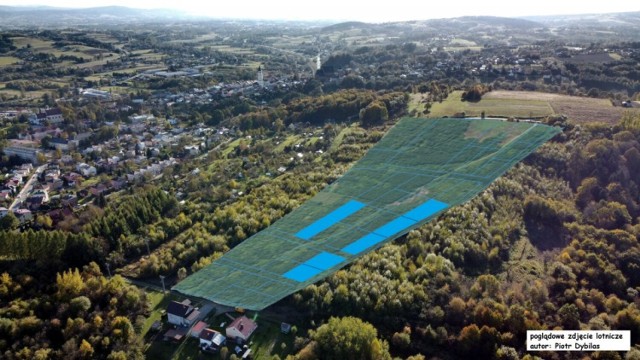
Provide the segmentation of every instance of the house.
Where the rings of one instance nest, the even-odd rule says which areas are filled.
[[[13,146],[8,146],[3,149],[4,154],[8,156],[16,156],[30,161],[33,163],[38,163],[38,157],[41,153],[39,149],[25,146],[15,145]]]
[[[32,220],[33,219],[33,215],[31,211],[30,210],[21,208],[14,211],[14,214],[18,219],[21,223]]]
[[[74,216],[74,214],[72,210],[68,208],[63,208],[61,209],[56,209],[48,212],[47,215],[55,222],[53,223],[57,223],[65,219],[65,218]]]
[[[216,350],[223,346],[226,342],[226,338],[220,333],[211,329],[207,328],[202,330],[199,336],[200,346],[201,348],[206,349]]]
[[[9,211],[8,209],[4,207],[0,207],[0,219],[5,217],[7,215]]]
[[[50,139],[49,144],[50,147],[61,151],[68,151],[70,147],[69,141],[65,139],[57,137]]]
[[[90,89],[84,89],[81,93],[84,98],[93,98],[101,100],[110,100],[111,98],[111,93],[107,91],[104,91],[96,89],[88,88]]]
[[[0,201],[7,201],[11,199],[12,197],[12,191],[9,189],[5,189],[1,191],[0,192]]]
[[[85,163],[81,163],[76,166],[76,169],[82,176],[87,177],[95,176],[97,174],[97,170],[96,168]]]
[[[52,182],[56,180],[60,177],[60,170],[58,169],[47,169],[45,173],[45,181],[50,182]]]
[[[111,180],[109,184],[109,187],[114,190],[117,191],[121,190],[122,189],[126,186],[126,181],[122,179],[117,179],[119,180]]]
[[[52,108],[48,109],[42,110],[36,115],[36,119],[33,123],[38,125],[42,124],[46,121],[52,124],[58,124],[63,122],[64,120],[61,109],[56,108]]]
[[[76,184],[81,184],[81,183],[83,179],[81,175],[77,173],[72,172],[63,176],[62,177],[63,181],[66,182],[67,186],[72,187],[76,186]]]
[[[174,325],[183,327],[187,327],[191,326],[198,317],[199,317],[200,313],[197,309],[190,305],[190,300],[184,300],[183,302],[171,301],[167,308],[168,320],[169,323]]]
[[[21,178],[13,177],[12,178],[7,180],[5,183],[5,187],[11,190],[12,190],[13,193],[16,193],[17,188],[21,185],[22,185],[22,180]]]
[[[33,195],[26,199],[26,202],[29,209],[33,211],[39,210],[41,206],[45,203],[43,195]]]
[[[188,146],[184,146],[184,149],[189,155],[194,156],[198,155],[200,153],[199,146],[197,145],[190,145]]]
[[[285,334],[289,334],[291,330],[291,325],[287,323],[283,322],[281,324],[281,333]]]
[[[96,186],[89,188],[89,192],[95,197],[97,197],[101,195],[102,194],[106,193],[108,189],[106,185],[101,183]]]
[[[61,205],[64,206],[73,207],[77,205],[78,201],[77,196],[72,194],[63,194],[61,198]]]
[[[198,321],[190,330],[190,336],[194,338],[199,338],[200,335],[203,330],[208,327],[207,323],[206,323],[202,321]]]
[[[226,329],[226,334],[228,338],[234,339],[238,342],[246,342],[256,329],[257,328],[257,324],[245,316],[244,315],[235,319]]]

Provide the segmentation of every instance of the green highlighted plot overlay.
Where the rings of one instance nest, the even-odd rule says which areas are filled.
[[[425,119],[405,118],[393,127],[367,154],[344,175],[297,209],[269,227],[251,237],[205,268],[181,281],[173,290],[188,295],[204,298],[220,304],[255,310],[260,310],[305,287],[324,278],[363,255],[427,222],[446,209],[468,201],[506,171],[560,131],[556,128],[534,123],[517,123],[494,120],[445,119]]]

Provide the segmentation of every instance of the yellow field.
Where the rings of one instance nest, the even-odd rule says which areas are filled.
[[[9,56],[4,56],[0,57],[0,66],[4,66],[11,65],[15,64],[21,61],[20,59],[15,57]]]
[[[457,113],[464,112],[466,116],[479,117],[484,110],[486,117],[541,117],[554,114],[553,110],[547,101],[531,98],[507,98],[491,97],[487,93],[480,102],[475,103],[471,102],[461,101],[462,91],[453,91],[446,100],[441,103],[434,103],[431,109],[430,117],[435,117],[452,116]]]
[[[464,112],[466,116],[477,117],[484,111],[486,117],[499,117],[536,118],[552,115],[557,115],[561,114],[567,116],[570,121],[581,122],[596,122],[617,123],[627,108],[614,107],[609,99],[599,99],[547,93],[520,91],[504,91],[500,90],[490,92],[484,95],[481,101],[474,103],[461,101],[461,91],[454,91],[443,103],[434,103],[431,109],[430,117],[452,116],[457,113]],[[419,108],[418,104],[421,98],[414,95],[408,109]]]
[[[47,52],[53,50],[53,42],[51,41],[28,37],[14,37],[12,39],[16,47],[21,48],[31,44],[32,51],[36,52]]]

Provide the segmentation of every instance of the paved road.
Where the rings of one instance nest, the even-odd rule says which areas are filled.
[[[13,210],[16,206],[26,200],[31,190],[34,181],[36,181],[39,175],[43,172],[47,165],[46,164],[40,166],[36,169],[34,173],[31,177],[25,184],[20,192],[16,197],[9,208],[9,210]]]

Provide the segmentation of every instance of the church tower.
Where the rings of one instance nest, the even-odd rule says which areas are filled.
[[[257,81],[260,87],[264,87],[264,77],[263,72],[261,66],[259,66],[257,74]]]

